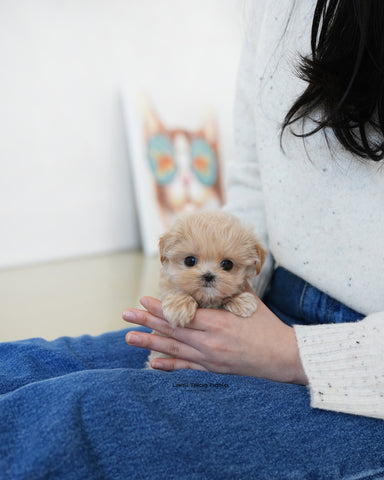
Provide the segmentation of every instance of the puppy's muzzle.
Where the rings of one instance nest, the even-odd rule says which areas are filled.
[[[210,272],[207,272],[201,276],[202,282],[204,286],[212,286],[215,281],[216,277],[215,275]]]

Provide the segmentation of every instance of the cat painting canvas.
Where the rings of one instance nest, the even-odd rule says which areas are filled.
[[[201,209],[218,207],[224,203],[224,195],[222,185],[222,170],[219,157],[217,130],[213,113],[210,111],[203,115],[200,129],[172,128],[162,121],[147,97],[141,96],[138,109],[132,109],[132,100],[125,95],[125,112],[128,142],[132,168],[143,248],[146,254],[157,254],[157,243],[160,234],[167,230],[175,217],[184,212],[192,212]]]

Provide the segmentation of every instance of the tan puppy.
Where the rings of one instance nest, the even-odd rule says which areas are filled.
[[[246,291],[248,281],[260,272],[266,254],[251,228],[243,225],[234,215],[221,211],[204,211],[179,217],[170,229],[160,238],[159,245],[160,256],[162,265],[159,284],[163,313],[165,317],[172,326],[186,326],[194,318],[197,308],[222,308],[242,317],[247,317],[253,314],[258,306],[254,295]],[[146,364],[150,369],[150,361],[156,358],[170,356],[152,351]]]

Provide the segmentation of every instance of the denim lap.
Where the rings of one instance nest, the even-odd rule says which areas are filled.
[[[257,378],[192,370],[165,372],[142,369],[149,351],[126,345],[125,330],[94,337],[63,338],[50,342],[37,339],[0,344],[0,465],[0,478],[19,480],[30,478],[51,478],[57,480],[106,479],[115,480],[128,479],[211,480],[251,479],[266,480],[322,480],[381,479],[384,474],[384,423],[380,420],[311,409],[307,387],[268,381]],[[266,301],[286,323],[330,321],[355,321],[359,316],[283,269],[277,269]]]

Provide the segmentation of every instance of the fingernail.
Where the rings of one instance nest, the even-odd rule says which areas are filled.
[[[123,314],[123,319],[127,321],[134,321],[136,318],[136,316],[134,312],[130,311],[124,311]]]
[[[147,308],[148,302],[146,297],[142,297],[140,300],[141,305],[145,308]]]
[[[162,366],[161,362],[155,360],[151,362],[151,364],[152,368],[162,369],[161,368]]]
[[[137,335],[133,334],[128,334],[126,338],[127,343],[131,345],[136,345],[136,346],[141,344],[141,337]]]

